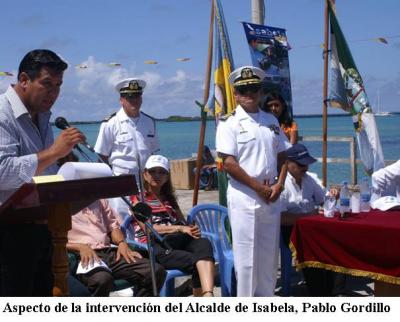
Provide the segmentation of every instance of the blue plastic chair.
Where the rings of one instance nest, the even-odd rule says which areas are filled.
[[[175,269],[166,270],[167,274],[164,284],[160,291],[160,297],[171,297],[175,295],[175,278],[178,277],[188,276],[189,274],[179,270]],[[121,229],[123,233],[124,233],[126,237],[127,243],[136,247],[141,250],[148,251],[147,244],[136,242],[132,237],[134,234],[130,228],[131,224],[134,219],[132,216],[127,216],[121,225]]]
[[[227,211],[223,212],[221,217],[222,231],[222,256],[224,260],[220,262],[223,278],[221,278],[221,288],[223,294],[228,294],[225,296],[236,296],[236,278],[234,268],[233,253],[231,241],[227,236],[231,236],[230,229],[229,219]]]
[[[283,296],[291,296],[291,285],[292,265],[292,255],[291,251],[287,245],[286,245],[282,236],[282,234],[280,234],[280,246],[281,272],[282,292]]]
[[[212,245],[215,259],[219,264],[219,271],[221,283],[221,292],[222,296],[234,296],[236,292],[234,285],[235,278],[233,264],[233,254],[230,241],[228,237],[227,224],[229,221],[227,208],[219,205],[211,204],[205,204],[201,205],[198,205],[192,208],[188,216],[188,222],[192,224],[197,224],[200,228],[203,237],[208,238]]]

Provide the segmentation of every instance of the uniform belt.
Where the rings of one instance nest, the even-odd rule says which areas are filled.
[[[134,169],[122,167],[123,166],[113,165],[112,166],[113,173],[115,171],[121,172],[119,173],[130,174],[135,174],[136,170],[135,172]]]
[[[118,165],[113,165],[112,168],[114,170],[120,171],[122,172],[131,174],[135,174],[135,169],[130,168],[126,167],[122,167]]]

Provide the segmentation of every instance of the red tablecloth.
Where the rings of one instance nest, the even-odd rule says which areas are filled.
[[[296,261],[296,265],[298,269],[305,267],[317,267],[358,276],[364,276],[389,283],[400,284],[400,211],[372,211],[368,213],[352,214],[346,218],[342,219],[337,216],[333,218],[326,218],[321,215],[305,217],[297,220],[291,235],[291,248]]]

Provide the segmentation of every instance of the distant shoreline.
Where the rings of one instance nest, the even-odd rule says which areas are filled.
[[[171,116],[167,118],[163,118],[159,119],[155,118],[156,121],[161,122],[197,122],[201,120],[202,119],[198,116],[193,117],[175,116]],[[299,115],[294,115],[295,120],[296,119],[303,118],[321,118],[323,114],[303,114]],[[97,124],[103,122],[101,121],[71,121],[70,124],[78,125],[83,124]],[[328,116],[329,118],[336,117],[347,117],[351,116],[348,114],[343,113],[339,114],[329,114]],[[206,120],[210,121],[214,120],[214,116],[209,116]],[[400,115],[400,112],[390,112],[392,116],[393,115]],[[51,124],[54,125],[54,123]]]

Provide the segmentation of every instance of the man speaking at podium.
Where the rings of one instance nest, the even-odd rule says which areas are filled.
[[[4,202],[12,193],[25,183],[31,182],[33,176],[55,174],[57,170],[56,161],[60,158],[66,156],[76,144],[84,141],[84,136],[75,128],[69,128],[61,132],[54,142],[54,138],[49,121],[51,115],[50,111],[59,94],[64,72],[68,66],[58,55],[49,50],[40,49],[31,51],[24,56],[19,67],[17,84],[10,85],[6,92],[0,96],[0,203]],[[15,225],[0,224],[0,296],[51,296],[53,278],[51,270],[51,238],[46,222],[39,221]]]

